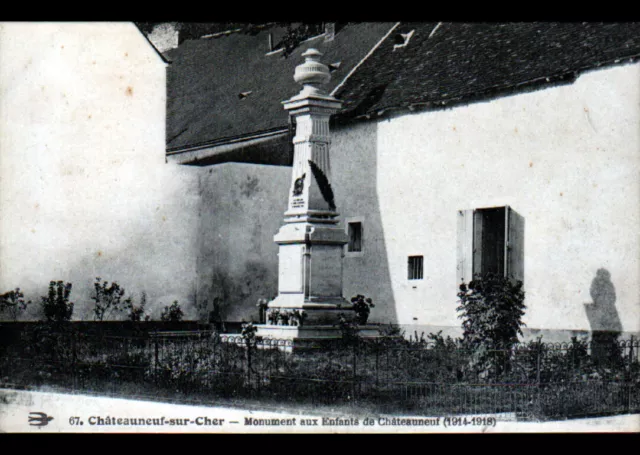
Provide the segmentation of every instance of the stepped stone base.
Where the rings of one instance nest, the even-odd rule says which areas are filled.
[[[314,325],[294,326],[266,325],[257,325],[257,336],[267,339],[280,340],[286,341],[282,345],[278,345],[278,349],[289,351],[305,349],[312,349],[321,347],[325,344],[337,341],[343,337],[339,326],[329,325]],[[382,337],[378,325],[371,324],[358,327],[359,336],[365,339],[372,339]]]

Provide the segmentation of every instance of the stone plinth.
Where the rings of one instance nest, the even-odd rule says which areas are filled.
[[[284,225],[274,239],[279,245],[279,294],[268,306],[268,313],[273,310],[284,311],[301,310],[306,314],[306,324],[332,324],[338,321],[340,312],[348,318],[353,314],[352,304],[342,297],[342,267],[343,247],[347,240],[343,230],[327,224],[316,224],[308,222],[288,223]]]
[[[321,347],[324,344],[339,341],[342,337],[339,326],[331,325],[313,325],[293,326],[271,325],[267,324],[258,326],[257,336],[267,339],[280,340],[286,340],[286,344],[278,345],[279,349],[287,351],[310,349]],[[372,339],[380,337],[379,329],[378,325],[363,325],[358,327],[358,334],[363,339]]]

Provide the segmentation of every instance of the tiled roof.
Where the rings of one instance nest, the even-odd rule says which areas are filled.
[[[332,75],[331,88],[337,85],[392,27],[394,23],[350,24],[342,28],[333,41],[327,41],[321,36],[301,44],[285,59],[279,51],[268,56],[268,35],[283,36],[285,28],[274,26],[247,33],[239,32],[219,35],[213,38],[188,40],[165,54],[172,63],[167,69],[167,150],[173,150],[233,138],[243,137],[254,133],[288,127],[288,116],[281,103],[299,92],[300,88],[293,80],[294,69],[303,60],[300,55],[308,48],[313,47],[324,53],[323,61],[329,64],[341,62]]]
[[[573,80],[582,71],[635,58],[640,55],[640,23],[607,24],[587,23],[511,23],[507,24],[459,23],[404,23],[395,29],[392,35],[365,61],[336,94],[345,103],[341,114],[343,118],[379,115],[394,109],[439,107],[506,95],[535,86]],[[406,47],[398,47],[395,43],[399,34],[407,35],[413,31]]]
[[[341,63],[332,75],[329,91],[341,84],[334,95],[345,103],[338,121],[380,115],[397,109],[434,108],[502,96],[541,85],[572,81],[578,73],[601,66],[623,62],[640,57],[640,23],[488,23],[423,23],[400,23],[375,51],[369,52],[393,27],[394,23],[370,23],[350,24],[337,33],[333,42],[318,37],[302,44],[285,60],[279,53],[267,55],[268,33],[283,35],[282,27],[269,27],[250,33],[224,34],[214,38],[188,40],[165,54],[173,63],[168,67],[167,134],[167,150],[177,150],[287,128],[288,118],[280,103],[299,92],[300,87],[293,82],[294,67],[302,61],[301,54],[311,46],[326,54],[321,58],[325,64]],[[345,76],[359,63],[357,70],[344,82]]]

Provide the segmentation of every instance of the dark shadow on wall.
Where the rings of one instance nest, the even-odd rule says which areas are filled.
[[[611,275],[609,271],[600,267],[591,283],[590,293],[593,302],[585,304],[585,310],[590,326],[593,341],[606,343],[617,340],[622,331],[622,325],[615,305],[616,299],[616,293],[615,288],[611,280]]]
[[[334,125],[331,152],[331,177],[337,208],[340,215],[340,226],[344,228],[350,219],[357,221],[362,220],[362,253],[352,254],[345,250],[343,261],[343,295],[348,300],[359,293],[373,299],[375,305],[369,317],[369,322],[398,324],[398,320],[389,267],[389,263],[378,189],[378,126],[376,122],[367,122],[343,128]]]
[[[258,322],[260,309],[257,304],[259,299],[273,299],[277,294],[278,264],[278,249],[273,239],[283,220],[291,168],[243,163],[226,163],[203,168],[200,178],[200,201],[197,266],[198,286],[198,303],[202,319],[221,327],[222,323],[249,321]]]

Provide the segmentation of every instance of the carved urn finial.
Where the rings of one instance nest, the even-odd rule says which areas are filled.
[[[299,96],[318,95],[323,95],[327,93],[321,86],[329,82],[331,78],[330,72],[327,66],[320,62],[320,58],[323,54],[315,49],[311,48],[302,54],[306,61],[296,67],[294,75],[294,80],[298,83],[304,86]]]

